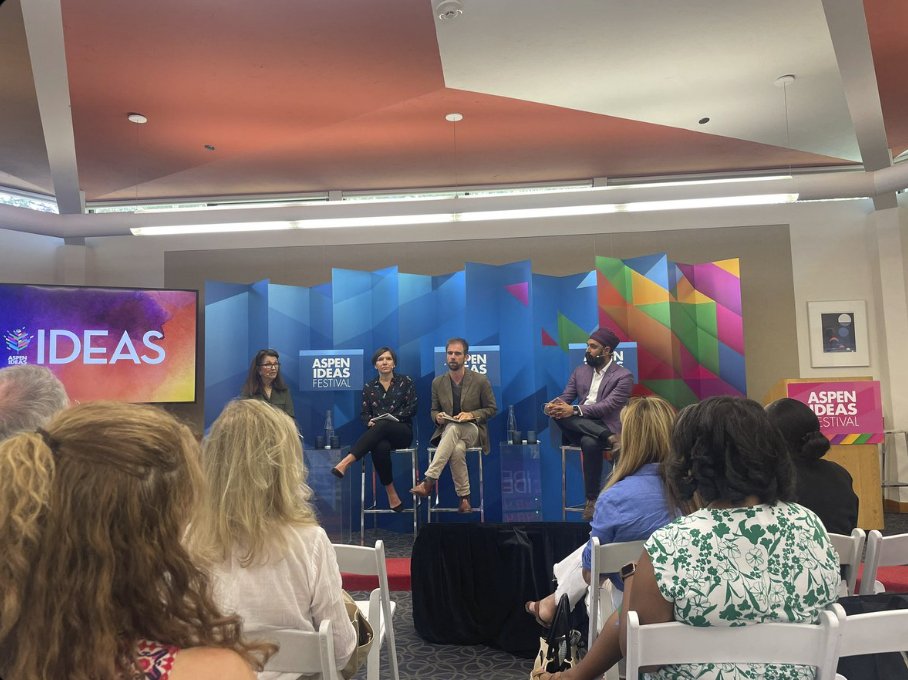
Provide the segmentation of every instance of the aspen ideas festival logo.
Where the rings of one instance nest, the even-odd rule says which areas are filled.
[[[34,335],[28,334],[27,330],[23,327],[11,331],[7,331],[3,336],[7,350],[17,353],[8,355],[7,362],[8,365],[18,365],[27,364],[27,357],[22,355],[21,352],[29,347],[30,343],[34,339]]]

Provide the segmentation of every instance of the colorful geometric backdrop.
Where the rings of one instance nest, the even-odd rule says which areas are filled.
[[[251,284],[207,282],[205,290],[205,419],[207,428],[229,399],[238,395],[253,355],[259,348],[272,347],[281,352],[282,374],[292,389],[299,426],[308,442],[321,433],[328,409],[343,444],[350,444],[361,432],[358,392],[300,392],[298,352],[303,349],[364,349],[367,363],[374,349],[385,344],[398,350],[398,371],[414,377],[421,406],[416,420],[421,472],[426,468],[426,442],[432,430],[429,415],[431,381],[434,377],[433,349],[452,336],[463,336],[473,345],[500,345],[501,386],[495,389],[500,414],[489,423],[492,452],[484,459],[486,521],[501,521],[500,459],[496,443],[504,440],[508,405],[514,405],[519,430],[536,430],[541,446],[543,520],[561,519],[561,462],[541,406],[561,391],[573,368],[568,361],[568,344],[585,341],[599,325],[611,327],[622,340],[637,341],[640,379],[636,394],[660,394],[679,407],[713,394],[745,394],[743,335],[738,260],[692,265],[670,262],[665,253],[632,259],[596,258],[596,270],[563,277],[532,274],[530,261],[499,265],[467,263],[462,271],[436,276],[403,273],[393,267],[373,272],[333,269],[331,281],[311,288],[270,284],[267,280]],[[396,470],[398,490],[409,488],[405,470]],[[365,380],[374,377],[372,366],[365,366]]]

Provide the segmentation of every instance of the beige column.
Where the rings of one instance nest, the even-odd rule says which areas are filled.
[[[869,253],[874,272],[875,304],[873,309],[880,357],[871,357],[872,362],[878,364],[886,426],[888,430],[908,430],[908,273],[905,268],[908,261],[908,202],[901,198],[900,207],[874,211],[868,218]],[[884,477],[891,481],[908,482],[908,453],[904,436],[887,438],[889,453]],[[908,487],[900,489],[890,489],[884,497],[899,503],[902,511],[908,511]]]

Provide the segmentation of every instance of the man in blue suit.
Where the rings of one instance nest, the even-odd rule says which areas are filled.
[[[614,332],[606,328],[599,328],[588,339],[584,363],[574,370],[562,394],[544,406],[544,412],[555,420],[562,433],[565,443],[582,447],[584,482],[586,501],[583,519],[591,521],[596,499],[599,495],[603,466],[603,452],[615,447],[621,429],[620,412],[630,397],[634,385],[632,374],[613,360],[613,351],[620,341]]]

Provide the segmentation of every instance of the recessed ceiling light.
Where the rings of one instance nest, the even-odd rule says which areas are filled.
[[[459,18],[463,13],[463,4],[461,0],[442,0],[435,5],[435,8],[436,15],[440,21],[449,21]]]
[[[148,122],[148,118],[142,114],[133,112],[128,113],[127,117],[130,122],[137,124],[145,124]]]
[[[700,119],[699,119],[698,123],[701,125],[703,125],[709,123],[710,119],[709,117],[704,117]]]
[[[445,115],[445,119],[450,122],[457,122],[462,121],[464,117],[461,113],[453,112]]]

